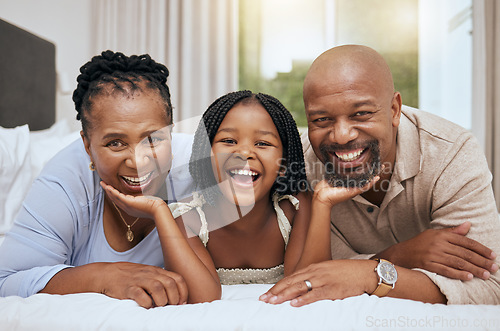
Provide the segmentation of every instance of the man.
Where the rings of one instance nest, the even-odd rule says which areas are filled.
[[[297,306],[324,299],[340,299],[365,293],[381,296],[385,295],[435,303],[500,303],[500,285],[495,251],[500,252],[500,225],[491,187],[491,175],[480,146],[468,131],[434,115],[402,107],[401,95],[394,91],[392,76],[384,59],[374,49],[357,45],[345,45],[328,50],[314,61],[304,81],[304,101],[308,124],[308,134],[303,135],[304,152],[308,177],[312,187],[322,180],[332,186],[352,188],[367,187],[367,191],[331,207],[331,260],[315,263],[283,279],[260,298],[265,302],[278,303],[293,299],[291,304]],[[319,222],[312,216],[310,230]],[[376,261],[370,258],[386,259],[397,266],[382,260]],[[380,179],[374,184],[372,179],[376,176]]]

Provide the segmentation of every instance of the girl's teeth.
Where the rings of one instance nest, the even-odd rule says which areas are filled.
[[[231,170],[230,173],[234,175],[254,176],[258,175],[257,173],[250,170],[244,169],[239,169],[237,170]]]

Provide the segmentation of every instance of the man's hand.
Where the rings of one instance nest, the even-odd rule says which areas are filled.
[[[495,261],[496,254],[490,249],[472,239],[465,237],[471,226],[471,222],[466,222],[456,227],[436,230],[437,229],[430,229],[423,232],[411,239],[394,245],[374,256],[388,260],[395,264],[408,268],[421,268],[441,275],[450,278],[464,280],[471,280],[474,276],[483,279],[488,279],[491,273],[496,272],[499,268]]]
[[[372,293],[376,288],[378,279],[373,271],[377,264],[377,261],[367,260],[330,260],[311,265],[292,274],[284,278],[277,283],[267,292],[260,297],[259,300],[273,304],[278,304],[292,299],[291,305],[297,307],[321,300],[329,300],[342,299],[367,293]],[[308,290],[305,280],[307,280],[311,283],[312,289]]]

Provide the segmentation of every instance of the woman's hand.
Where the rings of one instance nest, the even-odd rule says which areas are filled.
[[[150,308],[160,306],[186,304],[188,299],[188,289],[184,278],[180,275],[174,272],[165,270],[159,267],[125,262],[118,262],[105,264],[104,271],[106,281],[102,286],[102,293],[114,298],[123,299],[131,299],[137,302],[141,306],[145,308]]]
[[[124,211],[131,216],[149,218],[154,219],[155,212],[162,208],[167,207],[167,204],[161,199],[157,197],[151,196],[138,196],[126,195],[120,192],[113,187],[101,181],[100,184],[104,190],[111,201],[116,204],[117,207]]]
[[[188,287],[183,277],[177,273],[165,270],[156,266],[125,262],[118,262],[112,263],[98,262],[64,269],[54,275],[41,292],[55,294],[65,294],[89,292],[101,293],[116,299],[130,299],[135,301],[144,308],[150,308],[158,306],[186,304],[188,300]]]

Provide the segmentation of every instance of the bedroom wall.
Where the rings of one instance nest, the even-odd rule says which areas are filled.
[[[91,58],[95,54],[91,54],[91,0],[0,0],[0,18],[56,44],[56,64],[58,84],[56,100],[56,121],[66,119],[73,129],[80,129],[80,123],[75,120],[76,113],[70,96],[76,87],[76,76],[78,75],[80,66]]]

